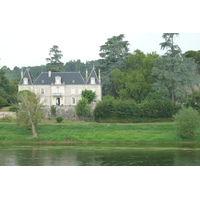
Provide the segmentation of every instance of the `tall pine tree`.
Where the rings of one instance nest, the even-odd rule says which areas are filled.
[[[172,102],[178,101],[180,102],[184,101],[184,98],[187,94],[197,82],[197,66],[194,61],[193,59],[187,58],[182,55],[180,47],[174,42],[176,36],[180,36],[179,35],[178,33],[165,33],[164,32],[163,37],[165,41],[162,43],[160,43],[161,47],[161,49],[165,49],[167,50],[165,54],[166,55],[161,56],[155,60],[154,64],[153,73],[157,77],[155,85],[155,90],[164,94],[165,94],[165,97],[170,98]]]

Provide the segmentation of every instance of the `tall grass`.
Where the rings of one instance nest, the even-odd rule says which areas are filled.
[[[175,124],[171,123],[165,124],[99,124],[93,123],[75,124],[42,124],[38,125],[37,130],[39,137],[31,140],[27,140],[26,138],[32,136],[31,131],[25,128],[16,126],[15,124],[0,123],[0,142],[49,142],[53,142],[57,143],[64,142],[94,142],[98,143],[103,142],[120,142],[118,143],[127,142],[133,142],[138,143],[149,142],[151,143],[156,142],[160,143],[183,142],[183,141],[190,142],[200,142],[200,128],[197,132],[197,136],[195,140],[186,140],[179,138],[176,132]]]

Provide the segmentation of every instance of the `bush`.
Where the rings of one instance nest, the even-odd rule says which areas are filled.
[[[57,118],[56,116],[56,120],[59,124],[60,123],[63,121],[63,117],[62,116],[58,116]]]
[[[1,108],[8,105],[8,104],[7,100],[2,97],[0,97],[0,108]]]
[[[79,117],[83,117],[84,118],[90,116],[90,105],[89,107],[87,99],[83,98],[84,99],[79,100],[76,107],[76,113]]]
[[[198,111],[195,110],[191,107],[185,108],[187,107],[182,107],[182,108],[174,117],[176,122],[177,128],[177,133],[181,138],[186,139],[194,139],[196,135],[196,133],[195,132],[200,123],[200,117]]]
[[[12,112],[17,112],[17,106],[15,105],[13,105],[9,107],[9,111]]]
[[[173,116],[180,108],[169,100],[158,100],[152,101],[152,100],[150,101],[145,101],[140,104],[141,114],[143,118],[169,118]]]

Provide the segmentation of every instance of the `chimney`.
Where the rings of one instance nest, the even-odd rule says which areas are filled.
[[[48,77],[51,77],[51,71],[48,71]]]
[[[98,73],[99,77],[98,76],[99,79],[99,83],[101,83],[101,79],[100,70],[99,68],[99,75]]]
[[[88,78],[88,70],[86,68],[86,82]]]
[[[23,77],[23,68],[21,71],[21,80]]]

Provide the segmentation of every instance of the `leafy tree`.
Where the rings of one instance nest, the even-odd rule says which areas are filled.
[[[193,58],[195,61],[195,62],[198,66],[198,72],[200,75],[200,50],[198,51],[186,51],[184,54],[185,57],[189,58]]]
[[[17,120],[19,124],[31,128],[33,136],[32,138],[34,138],[38,137],[36,130],[36,126],[39,122],[44,116],[44,112],[42,108],[42,104],[40,102],[40,98],[38,97],[33,93],[27,90],[22,91],[18,92],[18,101],[19,101],[17,110],[18,110],[17,116]]]
[[[8,101],[7,103],[6,99],[4,99],[4,98],[0,96],[0,108],[4,107],[4,106],[8,105]]]
[[[76,113],[79,117],[83,117],[83,119],[88,116],[90,115],[90,105],[89,107],[87,99],[83,98],[80,100],[79,100],[76,106]]]
[[[99,54],[102,59],[99,60],[100,64],[99,68],[101,69],[102,79],[102,88],[103,95],[109,94],[114,95],[115,95],[114,86],[113,87],[112,76],[111,71],[116,68],[120,69],[124,65],[124,61],[127,57],[129,54],[129,50],[128,45],[129,47],[129,43],[128,41],[124,41],[124,34],[120,34],[119,36],[113,36],[112,38],[108,38],[106,43],[104,45],[100,46],[100,52]]]
[[[16,99],[15,100],[15,96],[17,92],[17,86],[14,82],[9,80],[5,75],[5,69],[0,69],[0,97],[1,97],[7,101],[9,103],[7,104],[15,103]]]
[[[61,71],[61,69],[63,65],[64,64],[60,61],[63,55],[61,51],[60,51],[58,46],[57,45],[53,45],[52,49],[51,47],[50,49],[49,56],[51,57],[47,58],[46,57],[46,61],[49,63],[46,65],[46,67],[48,71],[57,72]]]
[[[189,88],[193,87],[197,82],[197,77],[196,75],[197,71],[197,67],[193,59],[187,58],[184,57],[181,53],[181,49],[174,42],[174,37],[179,35],[176,33],[165,33],[164,32],[163,37],[166,41],[160,44],[162,49],[167,49],[167,51],[164,56],[162,56],[154,60],[154,64],[153,73],[156,77],[155,90],[158,92],[164,93],[166,98],[170,98],[172,102],[177,101],[183,101],[188,92]]]
[[[88,103],[90,104],[94,101],[96,97],[96,93],[91,90],[83,90],[82,93],[82,97],[86,99],[87,99]]]
[[[148,93],[153,91],[153,85],[155,78],[152,76],[153,60],[158,57],[158,55],[154,53],[149,54],[145,55],[142,51],[138,50],[135,50],[133,54],[128,56],[128,57],[125,62],[124,68],[120,71],[119,69],[116,69],[112,71],[114,86],[115,86],[116,92],[121,99],[133,99],[137,102],[140,102],[145,99]]]
[[[200,117],[198,112],[191,107],[185,108],[187,107],[182,107],[182,109],[174,116],[175,118],[177,128],[177,132],[180,137],[184,139],[194,139],[196,135],[196,132],[195,132],[200,123]]]

